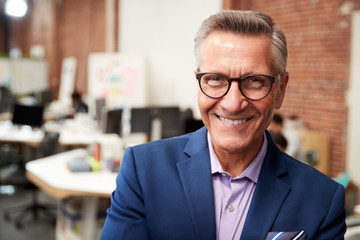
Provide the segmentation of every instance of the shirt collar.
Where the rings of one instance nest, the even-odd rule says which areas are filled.
[[[245,178],[249,178],[251,180],[256,183],[258,179],[263,161],[265,157],[268,143],[266,135],[264,132],[264,140],[261,148],[259,152],[255,158],[245,170],[238,176],[233,179]],[[209,132],[207,134],[208,145],[210,158],[212,175],[213,174],[218,173],[225,173],[225,172],[222,167],[214,150]]]

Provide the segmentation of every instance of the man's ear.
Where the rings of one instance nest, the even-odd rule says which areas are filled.
[[[276,91],[275,100],[275,109],[279,110],[281,108],[284,98],[288,82],[289,78],[289,74],[290,73],[286,72],[281,75],[281,80],[276,84],[280,84],[277,87]]]

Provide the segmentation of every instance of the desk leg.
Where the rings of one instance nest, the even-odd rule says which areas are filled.
[[[84,202],[84,206],[82,212],[82,231],[81,236],[82,234],[82,239],[87,240],[94,240],[96,239],[97,219],[98,205],[99,199],[98,197],[90,196],[85,196],[87,197],[83,197]]]

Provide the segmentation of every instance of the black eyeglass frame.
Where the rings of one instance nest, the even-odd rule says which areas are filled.
[[[274,83],[277,79],[282,73],[279,73],[274,76],[271,76],[263,74],[257,74],[247,75],[243,77],[234,78],[228,77],[226,75],[214,72],[197,72],[196,74],[196,78],[198,81],[199,86],[201,90],[204,94],[210,98],[214,99],[218,99],[223,97],[227,94],[230,89],[232,80],[233,81],[238,81],[238,83],[239,89],[243,96],[248,99],[253,101],[257,101],[266,98],[271,91]],[[246,96],[243,92],[241,88],[241,82],[245,79],[250,77],[254,77],[259,76],[266,77],[270,82],[270,87],[268,91],[265,96],[257,99],[253,99]],[[201,83],[201,78],[206,74],[216,74],[222,76],[224,76],[227,80],[229,84],[227,89],[224,94],[218,97],[214,97],[207,94],[205,92],[202,88]]]

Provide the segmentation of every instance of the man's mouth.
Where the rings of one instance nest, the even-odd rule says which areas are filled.
[[[235,125],[243,124],[244,123],[248,121],[250,119],[240,119],[234,120],[226,118],[219,116],[218,116],[220,120],[228,124]]]

